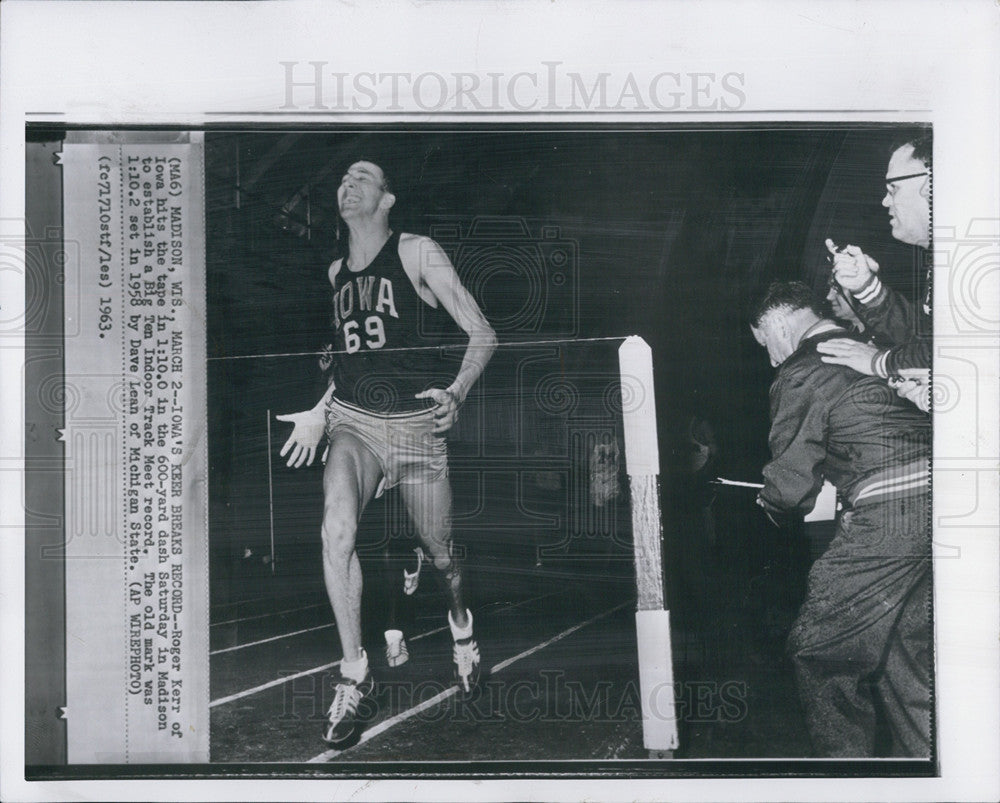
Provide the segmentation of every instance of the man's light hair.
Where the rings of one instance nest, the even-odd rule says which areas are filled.
[[[764,317],[773,312],[780,310],[791,312],[800,309],[810,309],[820,318],[824,317],[821,304],[814,293],[807,285],[800,281],[774,281],[752,309],[750,317],[751,324],[755,329],[759,327]]]

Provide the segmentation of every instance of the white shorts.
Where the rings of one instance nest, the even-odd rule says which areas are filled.
[[[331,442],[337,432],[348,432],[357,437],[376,458],[383,472],[383,480],[379,487],[379,495],[383,487],[391,488],[399,484],[417,484],[433,482],[448,475],[446,437],[433,433],[434,419],[434,408],[413,413],[383,415],[367,412],[331,397],[326,409],[326,433]]]

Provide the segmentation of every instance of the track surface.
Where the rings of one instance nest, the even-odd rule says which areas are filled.
[[[643,746],[634,619],[634,584],[628,574],[544,568],[516,571],[481,566],[469,575],[479,592],[472,606],[484,668],[490,672],[473,698],[461,699],[452,681],[451,644],[441,597],[427,572],[414,599],[416,627],[407,636],[411,658],[402,668],[388,669],[376,623],[369,623],[366,644],[377,685],[374,713],[359,744],[343,752],[330,750],[320,738],[340,655],[335,626],[322,588],[315,586],[220,607],[212,613],[212,762],[462,761],[603,760],[648,758]],[[681,748],[678,758],[804,757],[805,737],[788,671],[779,656],[743,651],[738,632],[693,635],[676,626],[673,635]]]

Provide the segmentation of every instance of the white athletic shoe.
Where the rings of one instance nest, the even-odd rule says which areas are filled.
[[[471,637],[454,642],[453,651],[453,658],[455,666],[454,675],[460,690],[466,695],[470,695],[475,689],[479,682],[480,674],[480,654],[476,640]]]
[[[418,588],[421,570],[425,557],[422,548],[417,547],[413,550],[416,554],[416,558],[417,562],[415,571],[411,573],[404,568],[403,572],[404,580],[403,590],[405,595],[413,595]]]
[[[479,683],[480,673],[480,655],[478,646],[473,636],[473,620],[471,611],[466,610],[467,625],[458,627],[449,609],[447,617],[454,643],[453,650],[453,658],[455,666],[454,676],[460,690],[466,696],[470,696]]]
[[[396,668],[406,663],[409,658],[409,654],[407,645],[401,631],[397,630],[391,630],[385,632],[386,642],[385,652],[387,664],[391,668]]]
[[[346,749],[359,741],[365,723],[373,716],[374,700],[374,685],[369,672],[361,682],[342,677],[335,687],[334,699],[328,711],[326,724],[324,728],[323,738],[326,743],[337,749]]]

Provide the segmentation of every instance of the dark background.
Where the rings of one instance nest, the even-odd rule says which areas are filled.
[[[916,130],[885,126],[727,129],[491,128],[480,130],[400,129],[282,132],[208,132],[206,164],[208,247],[209,405],[214,603],[224,603],[254,592],[253,577],[318,578],[319,467],[290,473],[276,456],[289,428],[271,419],[271,483],[268,487],[267,414],[310,408],[323,390],[312,353],[329,338],[327,265],[338,253],[335,189],[348,165],[363,157],[383,166],[398,198],[390,219],[394,229],[431,235],[445,247],[503,343],[470,400],[472,411],[451,434],[458,542],[509,565],[528,564],[546,544],[565,544],[574,510],[541,512],[523,499],[506,499],[527,508],[527,522],[473,514],[490,498],[525,495],[525,470],[537,495],[574,507],[573,464],[568,419],[595,420],[582,406],[532,403],[523,366],[530,357],[545,371],[555,368],[584,398],[602,395],[617,374],[613,350],[587,340],[639,334],[653,351],[667,540],[684,540],[671,504],[683,473],[680,433],[694,412],[711,424],[718,443],[717,473],[754,482],[767,458],[767,389],[773,375],[764,350],[751,338],[745,314],[750,301],[772,280],[800,278],[824,294],[828,268],[823,240],[857,244],[878,261],[888,284],[913,296],[919,281],[913,249],[892,240],[881,198],[891,146]],[[787,557],[798,548],[758,526],[751,493],[724,489],[718,508],[731,508],[733,521],[717,551],[771,574],[763,585],[782,594],[782,582],[800,585],[803,561]],[[533,463],[509,479],[487,476],[500,459],[548,458],[557,477],[538,475]],[[627,514],[609,512],[610,553],[629,559]],[[272,515],[277,565],[269,563]],[[527,345],[550,340],[571,341],[560,346]],[[461,360],[462,339],[449,355]]]

